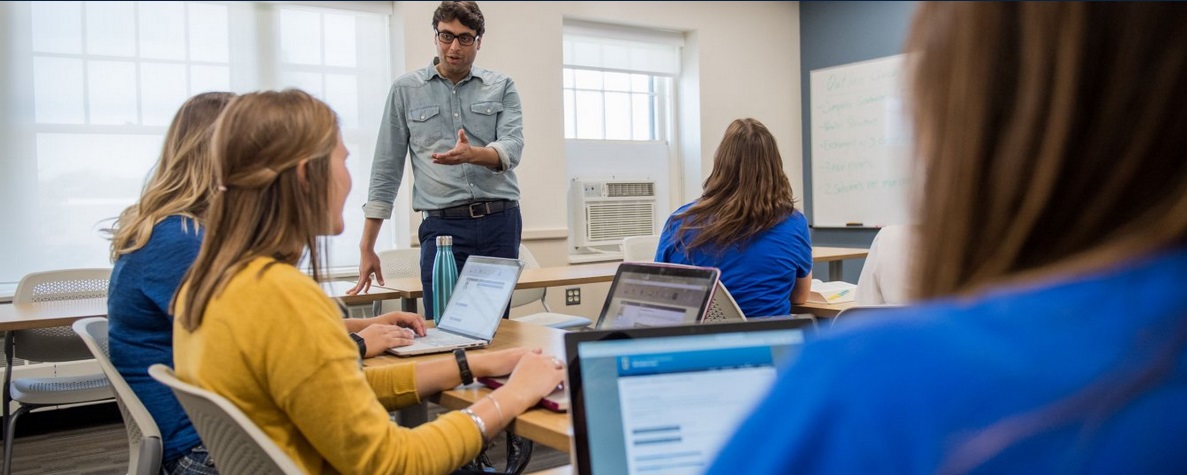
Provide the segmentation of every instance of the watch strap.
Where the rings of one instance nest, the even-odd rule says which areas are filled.
[[[365,359],[366,355],[366,344],[364,338],[356,333],[352,332],[348,334],[356,344],[358,348],[359,354],[360,359]]]
[[[468,385],[474,383],[474,378],[468,363],[467,357],[464,349],[458,348],[453,351],[456,360],[458,365],[462,383],[464,385]]]

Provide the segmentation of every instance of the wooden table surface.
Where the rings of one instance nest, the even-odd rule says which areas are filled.
[[[83,318],[94,317],[105,317],[107,313],[107,299],[103,298],[0,305],[0,331],[6,331],[71,325],[75,321]]]
[[[503,319],[491,345],[484,349],[466,351],[478,353],[518,347],[541,348],[545,354],[553,354],[564,359],[564,331],[547,327]],[[537,407],[516,417],[514,430],[517,434],[554,449],[569,452],[573,432],[569,413],[559,413]],[[477,384],[445,391],[430,400],[447,408],[457,410],[465,408],[490,393],[490,388]],[[452,353],[409,357],[399,357],[386,355],[363,360],[366,367],[443,358],[452,359]]]

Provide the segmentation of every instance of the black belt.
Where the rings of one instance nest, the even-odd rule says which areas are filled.
[[[427,210],[423,212],[432,217],[463,218],[479,218],[509,209],[517,208],[520,204],[516,201],[502,200],[500,201],[476,202],[458,206],[436,210]]]

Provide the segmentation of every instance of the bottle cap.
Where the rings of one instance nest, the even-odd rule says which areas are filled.
[[[436,242],[437,246],[443,246],[447,245],[452,246],[452,236],[442,235],[436,237]]]

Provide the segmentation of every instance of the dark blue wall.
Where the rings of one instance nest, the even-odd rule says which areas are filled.
[[[901,53],[916,2],[800,2],[801,83],[803,138],[803,173],[806,188],[800,193],[809,222],[813,222],[813,211],[811,174],[810,71],[817,69],[884,57]],[[812,241],[815,246],[868,247],[876,233],[875,229],[830,229],[812,229]],[[846,260],[841,280],[856,283],[865,260]],[[819,266],[813,275],[827,281],[827,267]]]

